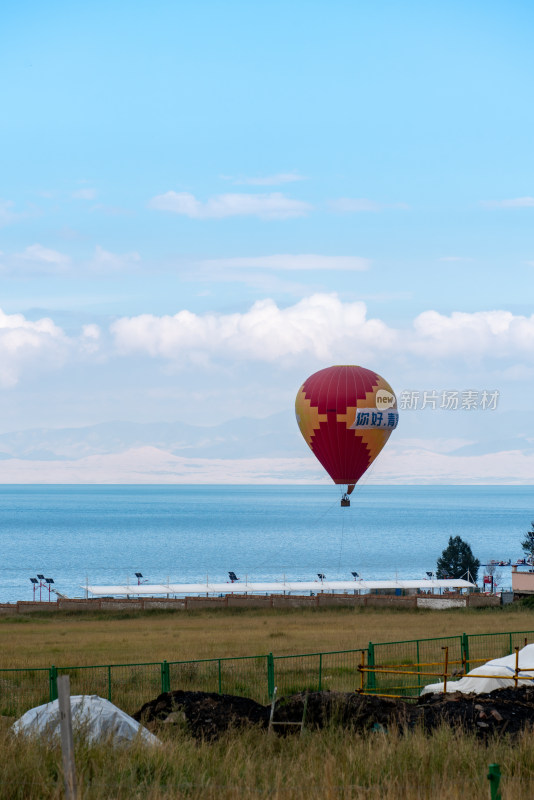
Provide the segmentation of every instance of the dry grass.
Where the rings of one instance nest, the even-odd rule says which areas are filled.
[[[189,798],[193,800],[230,800],[236,798],[273,798],[277,800],[364,798],[373,800],[424,799],[456,800],[467,797],[473,800],[488,800],[487,766],[494,761],[501,765],[503,797],[522,799],[534,796],[534,743],[530,734],[513,741],[505,739],[484,744],[469,736],[444,728],[427,738],[420,730],[401,737],[394,731],[363,736],[332,728],[317,732],[308,732],[302,737],[277,738],[256,730],[229,734],[214,744],[196,743],[184,732],[179,733],[155,750],[137,746],[115,750],[105,745],[89,747],[80,742],[75,746],[80,797],[84,800],[114,800]],[[3,800],[51,800],[62,796],[61,757],[58,747],[48,747],[41,741],[16,741],[4,731],[0,736],[0,747],[4,756],[0,763],[0,782]]]
[[[428,738],[420,730],[401,737],[394,731],[363,736],[332,728],[282,740],[257,730],[229,734],[216,743],[196,743],[185,730],[168,736],[161,749],[126,748],[115,751],[103,744],[92,748],[79,741],[75,748],[81,800],[170,800],[175,797],[196,800],[227,800],[268,797],[277,800],[368,798],[372,800],[424,799],[428,798],[486,800],[490,793],[486,776],[489,762],[501,764],[503,797],[526,798],[534,797],[534,738],[530,735],[483,744],[472,737],[444,728]],[[1,619],[0,628],[6,646],[1,650],[2,667],[150,661],[254,654],[271,651],[277,654],[360,647],[370,641],[387,641],[480,632],[534,629],[533,612],[518,608],[484,610],[454,610],[446,612],[336,609],[283,611],[202,611],[185,614],[152,612],[130,616],[85,615]],[[55,800],[63,795],[60,750],[41,741],[14,740],[5,718],[0,720],[0,797],[4,800]]]
[[[368,642],[395,641],[453,635],[534,629],[534,611],[510,606],[502,609],[455,609],[451,611],[354,609],[297,609],[284,611],[258,610],[224,610],[184,612],[150,612],[131,614],[60,614],[25,617],[8,617],[0,619],[0,634],[7,645],[0,650],[0,667],[48,667],[53,664],[68,666],[96,664],[185,660],[229,656],[256,655],[270,652],[279,655],[366,647]]]

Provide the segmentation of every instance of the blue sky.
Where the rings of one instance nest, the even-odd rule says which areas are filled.
[[[0,77],[2,101],[0,201],[0,367],[2,432],[42,426],[84,425],[116,419],[215,423],[247,413],[258,417],[287,409],[306,374],[331,363],[361,363],[382,372],[396,389],[500,389],[500,412],[512,414],[523,407],[522,394],[534,390],[534,285],[533,9],[532,3],[306,2],[255,4],[241,2],[44,4],[23,1],[4,10],[0,36]],[[494,415],[486,437],[497,438],[498,415]],[[519,433],[528,440],[534,433],[527,423]]]

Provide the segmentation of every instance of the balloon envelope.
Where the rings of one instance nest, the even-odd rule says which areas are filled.
[[[378,374],[368,369],[352,365],[330,367],[316,372],[305,381],[297,395],[295,407],[297,420],[302,434],[314,454],[336,484],[355,484],[372,463],[384,446],[398,422],[397,401],[391,386]]]

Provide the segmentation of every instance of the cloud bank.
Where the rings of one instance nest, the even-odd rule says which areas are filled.
[[[31,321],[19,313],[10,315],[0,311],[0,385],[14,386],[24,374],[53,369],[81,361],[95,364],[137,355],[167,362],[174,367],[194,366],[201,370],[211,365],[268,364],[281,369],[289,369],[304,361],[311,364],[384,362],[393,359],[397,362],[417,364],[424,370],[448,363],[457,374],[485,361],[491,373],[498,369],[501,376],[512,376],[513,371],[524,377],[534,370],[534,315],[527,317],[503,310],[470,313],[456,312],[446,315],[430,310],[421,313],[406,327],[392,327],[379,318],[369,317],[364,301],[344,302],[335,294],[317,293],[287,307],[280,307],[271,299],[258,300],[246,311],[227,314],[208,313],[197,314],[184,309],[173,315],[141,314],[117,319],[106,329],[90,322],[83,325],[78,335],[68,335],[50,317]]]
[[[16,385],[23,371],[28,370],[41,370],[47,367],[57,368],[65,362],[67,348],[67,340],[61,328],[55,325],[51,319],[43,318],[33,322],[28,320],[21,314],[9,315],[0,310],[0,386],[9,387]]]
[[[62,266],[67,266],[71,260],[69,256],[53,249],[47,248],[37,242],[36,244],[26,247],[24,251],[16,255],[16,257],[25,261],[40,263],[47,265]]]
[[[305,216],[312,209],[308,203],[290,198],[279,192],[274,192],[266,194],[253,194],[231,193],[214,196],[203,202],[199,200],[191,193],[169,191],[151,199],[149,206],[154,209],[166,211],[196,219],[224,218],[235,216],[253,216],[263,219],[285,219]]]
[[[200,315],[184,310],[173,316],[142,315],[122,318],[112,324],[111,331],[119,353],[142,353],[180,363],[215,358],[219,359],[254,360],[261,362],[292,361],[305,355],[321,361],[340,359],[351,364],[357,351],[359,360],[378,354],[393,356],[417,356],[432,361],[457,357],[467,362],[476,357],[534,360],[534,317],[517,316],[502,310],[470,313],[454,312],[449,316],[430,310],[418,315],[408,329],[392,328],[383,321],[367,317],[367,306],[361,301],[343,303],[336,294],[315,294],[289,307],[281,308],[271,299],[258,301],[245,313]]]

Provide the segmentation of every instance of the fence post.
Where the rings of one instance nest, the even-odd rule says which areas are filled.
[[[465,632],[462,635],[461,647],[462,659],[464,667],[464,671],[466,675],[470,671],[469,656],[469,637]]]
[[[269,700],[273,700],[272,699],[274,693],[275,683],[274,658],[272,652],[267,655],[267,671],[268,693]]]
[[[444,672],[443,676],[444,678],[443,689],[443,693],[446,693],[447,689],[448,669],[448,646],[442,648],[444,651]]]
[[[416,657],[417,661],[418,681],[418,689],[420,692],[421,686],[421,678],[420,671],[421,673],[420,658],[420,651],[419,640],[417,640],[416,645]]]
[[[164,660],[161,664],[161,692],[163,693],[170,692],[170,673],[168,661]]]
[[[374,644],[371,642],[369,642],[368,649],[368,655],[367,664],[369,668],[375,667],[375,663]],[[371,691],[376,689],[376,674],[371,670],[368,674],[368,678],[367,685],[369,690]]]
[[[50,703],[58,699],[57,674],[57,668],[52,665],[49,670],[49,693]]]
[[[108,701],[112,702],[111,701],[112,697],[111,682],[111,665],[108,665]]]
[[[500,784],[500,780],[501,776],[499,763],[494,763],[489,765],[489,769],[487,777],[490,782],[490,794],[491,800],[501,800]]]
[[[318,691],[322,691],[322,653],[320,653],[319,656],[319,674]]]
[[[71,706],[70,701],[70,679],[68,675],[62,675],[58,681],[60,720],[61,746],[64,778],[65,794],[66,800],[77,800],[77,794],[74,749]]]

